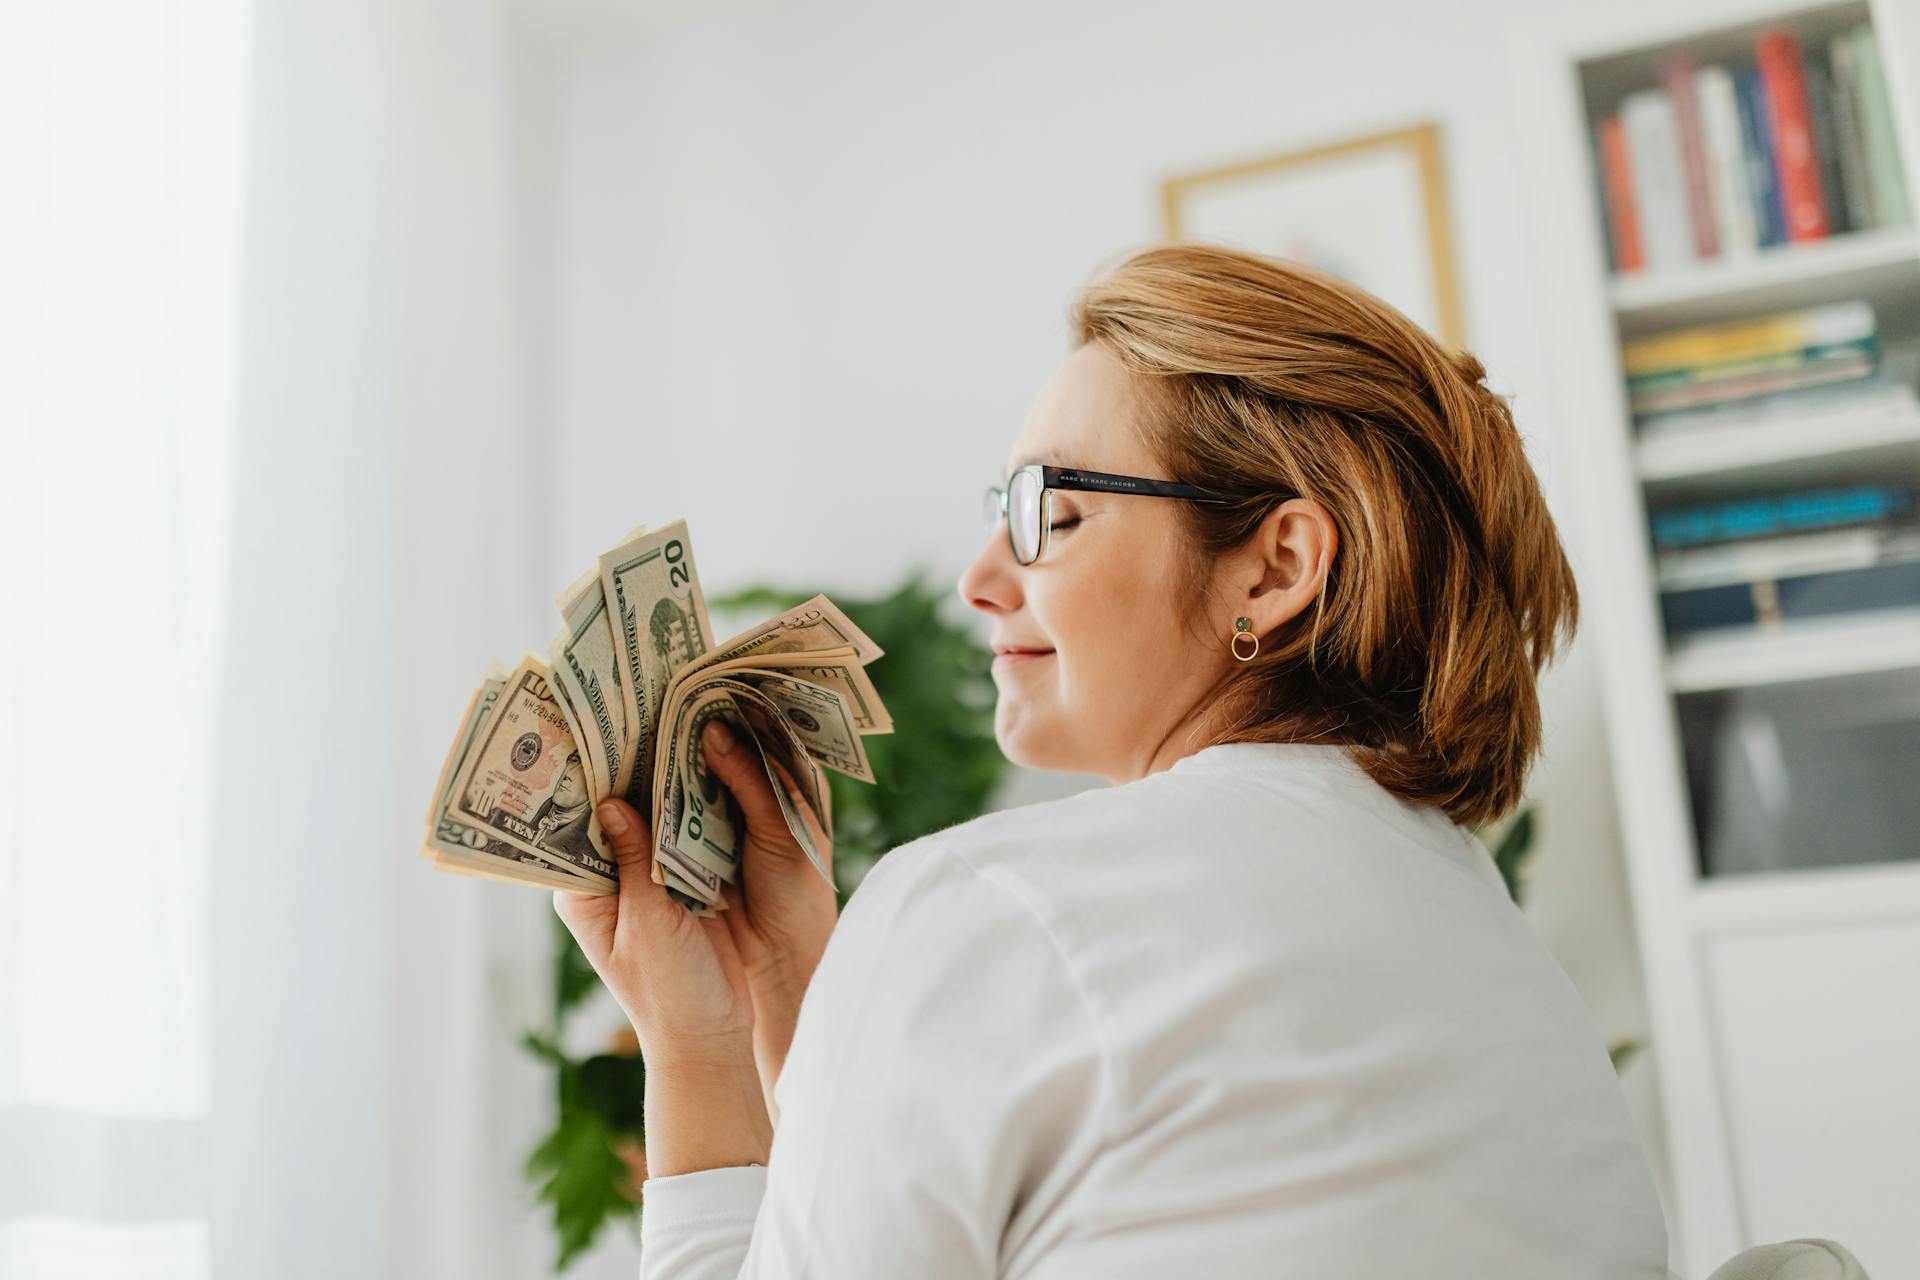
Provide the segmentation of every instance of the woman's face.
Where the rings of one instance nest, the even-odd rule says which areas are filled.
[[[1010,760],[1029,767],[1100,775],[1116,783],[1161,769],[1192,748],[1184,741],[1191,722],[1232,662],[1224,642],[1204,643],[1201,637],[1230,635],[1233,619],[1187,617],[1196,606],[1175,596],[1188,568],[1180,560],[1176,499],[1060,490],[1051,493],[1053,527],[1042,557],[1029,567],[1015,562],[1003,524],[992,533],[958,584],[962,598],[992,618],[997,740]],[[1087,344],[1067,358],[1039,394],[1009,456],[1008,471],[1031,462],[1167,480],[1134,428],[1146,411],[1134,376],[1099,344]]]

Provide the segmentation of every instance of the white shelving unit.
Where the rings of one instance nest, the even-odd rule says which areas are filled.
[[[1507,37],[1540,263],[1540,328],[1549,347],[1558,418],[1580,436],[1588,556],[1582,567],[1583,620],[1601,662],[1611,749],[1670,1156],[1667,1206],[1678,1274],[1699,1280],[1744,1247],[1803,1236],[1830,1237],[1853,1249],[1876,1278],[1920,1274],[1920,845],[1920,831],[1900,834],[1871,861],[1729,875],[1704,875],[1690,770],[1686,709],[1778,696],[1815,708],[1851,681],[1885,681],[1887,714],[1920,719],[1920,607],[1811,619],[1773,627],[1699,633],[1667,645],[1647,531],[1648,510],[1664,503],[1874,475],[1920,478],[1920,414],[1839,412],[1733,425],[1715,434],[1635,440],[1625,394],[1620,344],[1640,334],[1861,296],[1873,302],[1889,369],[1911,381],[1920,371],[1920,232],[1910,225],[1767,249],[1750,258],[1617,278],[1609,274],[1601,199],[1588,148],[1592,121],[1630,90],[1660,84],[1659,65],[1683,50],[1701,64],[1751,60],[1754,37],[1769,26],[1789,26],[1810,46],[1863,21],[1875,25],[1912,209],[1920,210],[1920,10],[1907,0],[1863,0],[1799,6],[1708,0],[1683,17],[1631,2],[1566,20],[1565,5],[1519,26]]]
[[[1637,273],[1608,281],[1609,300],[1624,334],[1631,335],[1782,308],[1862,296],[1875,300],[1878,309],[1911,310],[1920,291],[1920,238],[1908,229],[1866,231],[1811,244],[1770,246],[1746,262],[1711,261],[1655,273]]]
[[[1670,646],[1666,670],[1668,687],[1675,693],[1700,693],[1863,674],[1920,669],[1920,608],[1902,608],[1826,618],[1794,620],[1761,630],[1710,631]]]
[[[1842,411],[1739,423],[1721,431],[1641,440],[1634,448],[1635,469],[1650,496],[1677,490],[1693,492],[1741,490],[1778,483],[1833,478],[1849,473],[1911,471],[1920,453],[1920,416],[1910,412],[1868,413]]]

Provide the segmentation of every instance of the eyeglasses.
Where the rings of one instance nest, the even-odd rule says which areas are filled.
[[[1008,536],[1016,561],[1023,566],[1033,564],[1045,550],[1052,523],[1051,491],[1072,490],[1219,501],[1243,495],[1173,482],[1035,464],[1015,469],[1005,487],[990,487],[985,491],[984,524],[990,533],[1004,516],[1007,521]]]

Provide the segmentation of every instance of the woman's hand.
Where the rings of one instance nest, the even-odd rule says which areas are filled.
[[[774,1112],[772,1093],[792,1039],[800,1003],[837,920],[838,903],[834,887],[820,875],[791,833],[756,749],[739,746],[738,737],[716,718],[706,728],[702,746],[707,767],[734,796],[748,825],[738,883],[722,890],[730,908],[721,915],[742,965],[753,1005],[753,1045],[770,1115]],[[782,782],[831,870],[831,842],[783,771]]]
[[[555,892],[555,909],[634,1026],[647,1067],[646,1124],[650,1173],[656,1177],[704,1169],[766,1162],[772,1129],[754,1059],[754,1018],[746,971],[729,926],[720,918],[701,919],[684,910],[650,879],[651,839],[647,824],[622,800],[602,802],[597,813],[620,868],[620,892],[616,898]]]

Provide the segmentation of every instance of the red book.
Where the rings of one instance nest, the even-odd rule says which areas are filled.
[[[1756,40],[1755,61],[1763,81],[1788,237],[1791,242],[1827,237],[1829,230],[1818,157],[1815,151],[1800,43],[1790,30],[1772,28]]]
[[[1604,193],[1616,273],[1644,269],[1645,261],[1635,206],[1625,130],[1617,113],[1603,116],[1599,124]]]
[[[1697,104],[1694,64],[1690,58],[1681,57],[1670,60],[1662,68],[1663,84],[1673,104],[1680,145],[1688,206],[1697,256],[1703,259],[1718,257],[1719,251],[1715,212],[1710,191],[1705,149]]]

